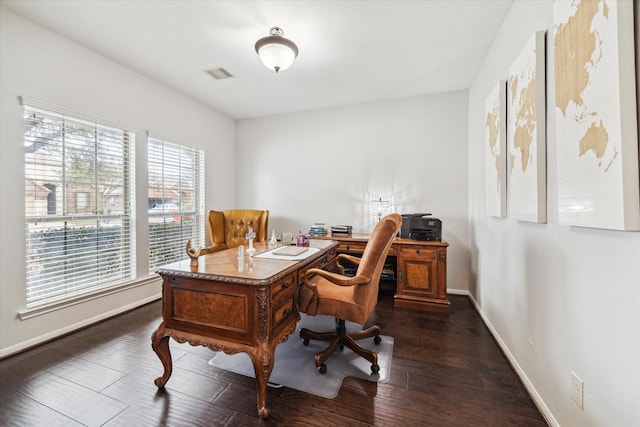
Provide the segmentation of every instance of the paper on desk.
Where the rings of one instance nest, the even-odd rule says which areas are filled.
[[[287,247],[285,246],[281,246],[266,252],[256,255],[255,258],[276,259],[292,261],[295,260],[302,260],[320,251],[319,248],[310,247],[306,247],[304,252],[297,255],[286,255],[274,253]]]

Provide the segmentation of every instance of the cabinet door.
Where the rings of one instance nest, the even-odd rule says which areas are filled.
[[[411,295],[421,297],[427,297],[436,298],[438,294],[438,252],[437,248],[413,247],[403,247],[399,249],[398,262],[398,288],[397,293],[401,295]]]

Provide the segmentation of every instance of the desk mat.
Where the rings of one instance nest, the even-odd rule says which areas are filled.
[[[316,331],[329,331],[335,329],[335,322],[334,317],[321,315],[317,316],[311,316],[301,313],[302,318],[295,332],[291,334],[286,342],[280,344],[276,347],[275,362],[269,382],[328,398],[334,398],[338,393],[344,377],[350,376],[380,383],[385,383],[389,381],[394,342],[393,337],[381,335],[382,340],[380,344],[375,345],[372,338],[357,341],[361,346],[374,350],[378,353],[378,363],[380,367],[379,375],[371,375],[371,364],[366,359],[362,358],[346,347],[342,352],[338,351],[326,361],[327,369],[326,374],[320,374],[315,366],[314,358],[316,353],[327,347],[328,343],[311,340],[307,347],[299,337],[299,330],[304,327]],[[209,365],[254,378],[254,371],[253,366],[248,355],[244,353],[229,355],[217,351],[214,357],[209,361]],[[361,330],[361,326],[351,322],[347,322],[347,330]]]
[[[294,255],[288,255],[277,252],[281,251],[289,249],[287,248],[300,249],[296,246],[283,246],[264,252],[257,255],[253,258],[258,258],[275,259],[292,261],[295,260],[302,260],[320,251],[320,249],[312,247],[304,247],[302,252]]]

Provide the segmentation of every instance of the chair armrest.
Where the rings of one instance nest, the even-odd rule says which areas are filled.
[[[226,248],[225,236],[224,215],[222,211],[209,210],[208,212],[209,228],[211,245],[215,248],[221,247],[218,245],[222,245],[222,248],[216,250],[221,250]]]
[[[353,256],[348,254],[340,253],[337,257],[335,263],[335,265],[341,275],[345,275],[345,268],[340,262],[341,260],[345,260],[349,262],[354,264],[359,265],[361,258],[359,257]]]
[[[308,279],[312,276],[317,274],[321,276],[326,279],[333,284],[340,286],[352,286],[359,285],[364,283],[368,283],[370,279],[364,276],[358,276],[350,277],[320,269],[312,268],[305,272],[304,280],[306,285],[311,288],[315,288],[315,284],[309,283]]]
[[[352,263],[358,265],[360,264],[361,258],[356,256],[351,255],[342,253],[339,253],[337,257],[337,261],[343,259]]]
[[[256,241],[258,242],[263,241],[267,241],[269,237],[268,232],[268,228],[269,210],[264,210],[260,216],[259,221],[257,228],[257,232]]]
[[[311,268],[305,272],[303,287],[301,287],[299,292],[308,289],[311,293],[310,297],[305,298],[306,303],[302,303],[299,298],[299,307],[301,311],[311,315],[317,315],[319,299],[318,289],[316,284],[309,281],[309,277],[316,275],[321,276],[333,284],[340,286],[353,286],[361,284],[369,283],[369,280],[363,276],[349,277],[315,268]]]
[[[211,246],[207,247],[208,253],[212,253],[216,252],[221,251],[227,248],[225,243],[218,243]]]

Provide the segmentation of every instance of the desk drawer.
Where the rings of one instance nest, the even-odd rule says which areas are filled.
[[[414,245],[409,245],[405,246],[400,246],[398,249],[398,254],[406,256],[407,255],[415,255],[435,258],[438,251],[438,247],[429,247]]]
[[[366,242],[340,242],[338,246],[338,252],[344,253],[355,254],[362,254],[366,246]]]
[[[325,270],[329,269],[335,261],[336,255],[335,251],[332,250],[327,256],[315,261],[308,266],[304,271],[300,271],[301,279],[299,280],[303,280],[304,272],[309,269],[314,268]]]
[[[290,318],[296,314],[294,312],[295,296],[294,292],[287,292],[288,297],[273,303],[272,310],[272,330],[276,331],[275,330],[282,324]],[[291,288],[292,290],[295,288]]]
[[[283,297],[285,294],[293,292],[296,287],[296,274],[292,274],[287,276],[281,280],[277,283],[271,286],[271,291],[272,301],[276,301]]]
[[[306,271],[313,268],[331,271],[335,270],[335,265],[336,251],[332,248],[327,254],[327,256],[321,258],[313,262],[303,269],[300,269],[298,273],[298,284],[300,285],[304,283],[304,279]]]

